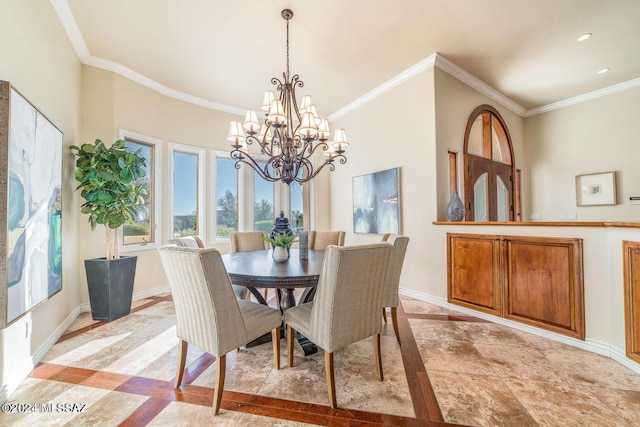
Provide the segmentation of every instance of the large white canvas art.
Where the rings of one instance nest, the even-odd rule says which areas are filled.
[[[400,220],[400,189],[399,180],[400,168],[396,168],[359,176],[353,177],[353,229],[355,233],[367,233],[378,234],[389,233],[400,234],[401,225]]]
[[[6,324],[10,323],[60,290],[62,286],[61,267],[61,183],[63,134],[51,122],[13,88],[9,88],[9,105],[8,148],[1,156],[7,156],[7,170],[6,255],[6,296]]]

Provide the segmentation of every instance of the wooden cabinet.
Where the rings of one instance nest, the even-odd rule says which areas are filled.
[[[447,249],[448,248],[449,272],[448,300],[462,306],[475,309],[498,316],[502,316],[502,301],[501,282],[499,265],[500,261],[500,242],[498,236],[488,235],[459,235],[449,234]],[[455,264],[452,264],[451,260],[455,260]]]
[[[582,251],[582,239],[569,239],[492,235],[454,234],[448,233],[448,294],[449,302],[581,339],[585,338]]]
[[[640,243],[624,241],[623,246],[624,295],[625,299],[625,322],[626,352],[626,356],[640,364]]]

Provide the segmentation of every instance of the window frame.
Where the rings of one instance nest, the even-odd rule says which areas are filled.
[[[198,172],[197,181],[198,185],[197,194],[197,202],[198,206],[197,221],[198,236],[206,243],[207,239],[207,209],[205,201],[206,188],[205,184],[206,168],[205,170],[206,158],[206,149],[199,147],[180,143],[168,142],[168,173],[169,177],[168,181],[169,211],[169,215],[170,219],[167,223],[166,227],[168,231],[166,235],[172,238],[174,234],[173,225],[174,207],[173,203],[174,199],[174,152],[198,155]]]
[[[161,198],[162,192],[162,162],[163,140],[124,129],[119,129],[118,134],[118,139],[128,140],[134,143],[151,146],[153,149],[153,167],[149,169],[153,174],[151,186],[152,190],[153,209],[152,216],[152,223],[154,239],[150,242],[124,244],[124,227],[119,234],[118,243],[120,253],[126,253],[147,250],[154,250],[163,245],[162,208]]]

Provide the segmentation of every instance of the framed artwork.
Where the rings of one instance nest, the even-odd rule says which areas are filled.
[[[0,327],[4,328],[36,306],[62,289],[61,212],[62,159],[63,133],[7,82],[0,81],[0,198],[8,202],[0,208]]]
[[[580,175],[576,176],[576,200],[577,206],[591,206],[616,205],[616,172],[604,172],[599,173]]]
[[[388,233],[401,234],[400,187],[400,167],[354,177],[353,182],[353,232],[358,233],[364,233],[379,234]]]

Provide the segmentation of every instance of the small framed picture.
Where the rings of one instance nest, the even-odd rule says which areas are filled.
[[[591,206],[616,205],[616,172],[604,172],[602,173],[586,174],[576,176],[576,200],[577,206]]]

